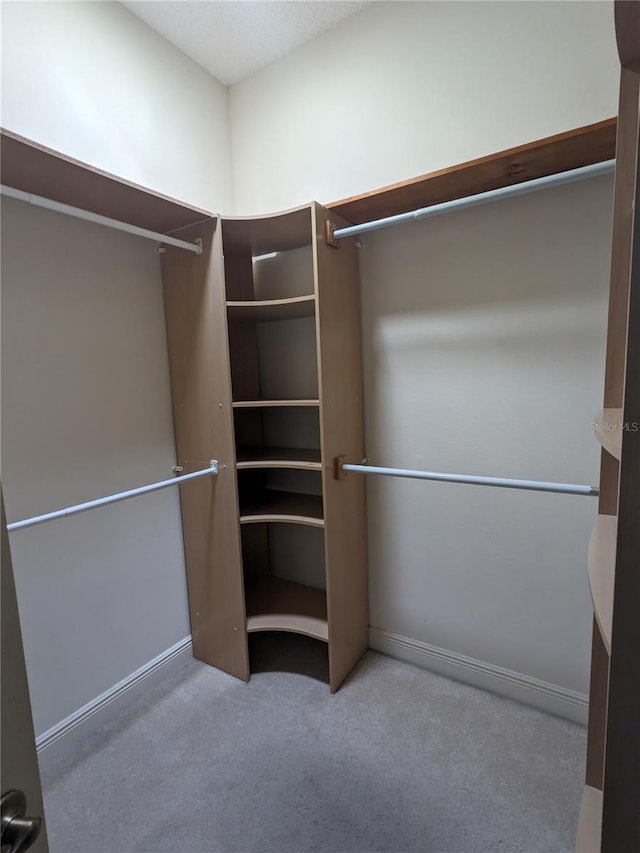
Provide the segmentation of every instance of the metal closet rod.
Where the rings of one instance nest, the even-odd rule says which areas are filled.
[[[410,221],[425,219],[455,210],[463,209],[486,203],[599,176],[613,172],[615,168],[615,159],[598,163],[559,173],[480,193],[466,197],[424,207],[417,210],[384,218],[366,223],[337,229],[332,232],[332,238],[337,239],[357,235]]]
[[[2,195],[20,200],[33,205],[91,222],[158,242],[187,250],[196,254],[202,254],[202,242],[199,238],[195,243],[187,242],[165,234],[159,233],[75,207],[23,191],[4,185],[0,185],[0,191]]]
[[[107,505],[123,501],[136,496],[156,491],[208,475],[214,475],[218,473],[218,467],[217,460],[211,460],[210,467],[194,472],[108,496],[16,522],[7,525],[7,531],[11,532],[16,530],[34,526],[52,520],[71,516]]]
[[[340,467],[344,471],[351,471],[366,474],[374,474],[386,476],[446,482],[544,492],[591,496],[598,496],[599,488],[594,486],[538,481],[513,479],[459,474],[454,474],[426,471],[373,466],[361,464],[342,463]]]

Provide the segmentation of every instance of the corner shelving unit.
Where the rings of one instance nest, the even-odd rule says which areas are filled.
[[[206,452],[197,439],[215,436],[220,475],[198,498],[183,495],[183,514],[195,656],[246,680],[250,675],[247,635],[268,631],[295,632],[325,643],[331,691],[335,691],[368,646],[368,608],[364,487],[360,477],[337,481],[333,475],[333,459],[344,454],[356,460],[363,456],[362,392],[358,263],[356,246],[347,243],[336,249],[325,243],[326,221],[338,226],[348,223],[315,203],[276,215],[246,218],[224,217],[214,223],[209,261],[168,251],[162,260],[174,394],[176,430],[180,459],[186,471]],[[198,268],[205,281],[195,288],[184,266]]]
[[[367,643],[364,498],[356,477],[332,482],[327,468],[334,455],[358,459],[362,452],[359,314],[355,249],[343,241],[338,251],[323,246],[321,225],[326,217],[338,227],[382,217],[611,159],[618,133],[616,220],[608,353],[608,376],[618,373],[616,392],[604,395],[606,408],[622,410],[622,384],[626,384],[623,413],[627,422],[640,423],[640,349],[625,342],[640,340],[638,262],[631,249],[637,177],[638,131],[638,70],[640,66],[637,3],[616,3],[631,18],[616,31],[624,50],[619,126],[615,117],[371,192],[332,203],[328,212],[313,204],[307,213],[270,217],[227,221],[224,261],[221,220],[209,212],[138,186],[7,130],[0,128],[2,184],[154,231],[179,232],[183,240],[203,239],[203,252],[198,256],[171,248],[161,257],[178,459],[188,473],[215,457],[221,462],[218,477],[193,481],[181,494],[191,629],[195,657],[244,679],[249,679],[247,632],[287,628],[325,639],[332,664],[331,685],[335,690]],[[637,517],[640,456],[637,433],[620,432],[620,450],[611,452],[603,443],[600,513],[617,519],[611,646],[609,654],[596,623],[594,630],[587,777],[579,830],[579,853],[594,849],[613,853],[640,848],[639,788],[640,650],[638,563],[640,526]],[[247,468],[299,468],[310,461],[322,469],[324,528],[299,529],[323,537],[326,592],[308,584],[309,604],[277,590],[271,603],[270,582],[284,590],[285,579],[252,580],[245,602],[242,549],[251,550],[251,534],[241,540],[236,473]],[[337,329],[335,357],[322,332],[317,344],[323,351],[320,377],[336,377],[313,400],[241,401],[232,406],[227,321],[314,317],[321,330]],[[290,236],[310,221],[315,293],[265,293],[227,301],[224,283],[235,255],[244,256],[294,248]],[[259,410],[265,441],[258,441],[251,421]],[[344,364],[352,368],[346,382],[340,381]],[[243,525],[245,535],[261,526]]]
[[[621,853],[640,849],[640,408],[640,220],[637,207],[640,170],[640,3],[616,2],[616,29],[622,65],[616,161],[611,277],[604,395],[604,407],[595,419],[595,435],[602,448],[598,514],[589,544],[588,573],[594,611],[586,779],[576,841],[576,853]]]

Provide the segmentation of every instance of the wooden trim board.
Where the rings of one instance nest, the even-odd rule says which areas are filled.
[[[574,129],[470,161],[458,164],[369,192],[328,203],[327,207],[354,225],[418,209],[426,206],[451,200],[612,159],[615,155],[617,119],[611,118],[594,124]]]

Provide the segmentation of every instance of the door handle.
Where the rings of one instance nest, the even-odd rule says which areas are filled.
[[[26,817],[26,799],[24,793],[19,790],[10,790],[2,794],[0,801],[0,814],[1,831],[0,842],[3,849],[7,844],[9,848],[8,853],[23,853],[31,847],[38,837],[42,823],[41,817]]]

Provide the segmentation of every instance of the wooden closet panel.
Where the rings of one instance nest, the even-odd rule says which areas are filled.
[[[223,270],[219,228],[214,221],[179,232],[184,240],[203,237],[203,253],[198,256],[170,246],[163,256],[162,268],[175,428],[179,463],[187,473],[206,466],[212,457],[218,460],[219,474],[180,487],[191,624],[195,657],[246,681],[249,674],[236,474]]]
[[[624,375],[624,401],[623,422],[629,427],[623,430],[618,505],[618,530],[615,569],[615,580],[605,758],[602,845],[603,853],[640,850],[640,498],[640,212],[637,207],[640,196],[640,75],[623,67],[621,87],[634,98],[623,126],[621,113],[620,133],[625,135],[628,159],[621,179],[628,183],[630,192],[628,228],[632,237],[621,264],[629,283],[627,347]],[[635,27],[636,38],[640,38],[640,14]]]
[[[325,548],[329,642],[330,689],[334,693],[368,646],[368,600],[367,537],[364,478],[359,475],[349,475],[338,480],[334,478],[333,461],[336,456],[347,456],[350,461],[360,462],[364,455],[364,446],[360,301],[357,250],[352,240],[342,240],[338,249],[326,246],[324,239],[325,220],[331,220],[338,228],[349,224],[316,203],[314,207],[314,242],[317,254],[315,274],[318,305],[316,320],[320,385],[320,425],[323,468],[322,472],[325,521]]]

